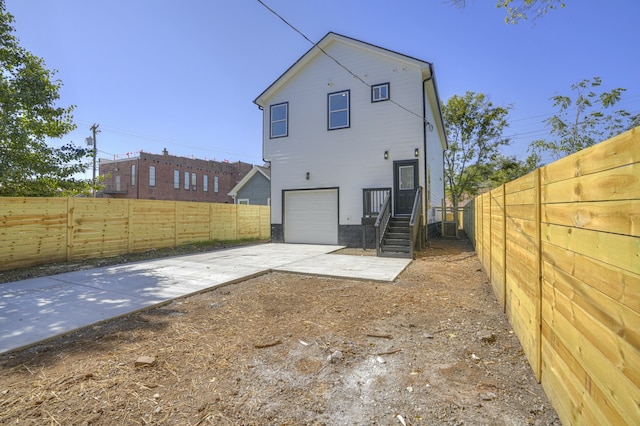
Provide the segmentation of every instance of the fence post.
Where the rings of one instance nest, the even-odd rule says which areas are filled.
[[[133,229],[134,208],[133,204],[134,200],[130,199],[128,201],[128,218],[127,222],[128,226],[128,245],[127,249],[128,253],[133,253],[133,240],[134,242]]]
[[[72,260],[73,256],[73,247],[74,243],[73,239],[74,219],[75,199],[72,197],[67,197],[67,225],[66,248],[66,261],[68,262]]]
[[[535,263],[536,273],[535,302],[535,318],[537,322],[535,331],[536,335],[536,354],[538,358],[534,372],[537,380],[541,382],[542,358],[542,283],[541,224],[542,217],[541,214],[541,168],[537,168],[534,173],[535,200],[535,248],[536,252]]]
[[[503,210],[502,223],[502,236],[503,244],[502,263],[503,267],[502,271],[503,295],[503,312],[506,313],[507,299],[507,290],[506,279],[507,261],[506,232],[506,226],[507,222],[506,219],[507,215],[506,196],[506,184],[502,184],[502,206]]]
[[[176,247],[178,246],[179,235],[178,218],[178,203],[176,200],[174,203],[174,242],[173,246]]]

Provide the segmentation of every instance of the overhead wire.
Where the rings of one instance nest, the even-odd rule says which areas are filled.
[[[371,89],[371,85],[358,75],[352,71],[346,66],[320,46],[318,42],[314,42],[306,35],[273,9],[266,4],[263,0],[256,0],[269,11],[281,20],[288,26],[330,59],[361,83]],[[432,129],[434,125],[428,121],[422,114],[419,114],[391,99],[388,99],[391,103],[411,114],[417,117]]]

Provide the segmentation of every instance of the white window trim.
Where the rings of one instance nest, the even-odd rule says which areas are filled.
[[[282,102],[284,103],[275,104],[270,106],[270,138],[272,139],[284,137],[288,137],[288,117],[289,119],[288,110],[288,102]],[[285,119],[275,120],[273,118],[273,112],[274,108],[278,108],[279,107],[285,107]],[[274,124],[283,122],[285,123],[285,130],[284,134],[280,134],[274,135]]]
[[[248,205],[250,205],[250,200],[248,199],[237,199],[237,204]]]
[[[371,87],[371,95],[372,99],[371,102],[373,103],[377,102],[388,101],[390,98],[390,83],[386,82],[388,83],[384,83],[373,85]],[[386,87],[386,96],[380,96],[376,96],[376,91],[377,91],[379,95],[381,91],[379,89],[383,87]]]

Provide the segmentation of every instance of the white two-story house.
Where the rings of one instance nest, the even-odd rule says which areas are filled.
[[[263,110],[263,159],[271,163],[271,237],[273,242],[331,244],[370,248],[386,244],[386,252],[395,252],[393,234],[383,241],[385,228],[391,227],[395,218],[405,218],[401,228],[409,221],[421,240],[434,231],[441,218],[433,207],[441,207],[444,196],[443,153],[447,145],[433,65],[428,62],[334,33],[328,33],[253,101]],[[378,221],[378,238],[374,228]]]

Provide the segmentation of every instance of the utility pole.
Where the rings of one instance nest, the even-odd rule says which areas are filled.
[[[97,197],[96,196],[96,167],[97,147],[96,136],[99,131],[98,130],[99,124],[94,123],[90,130],[92,130],[93,153],[93,178],[92,182],[93,188],[92,187],[93,198]]]

